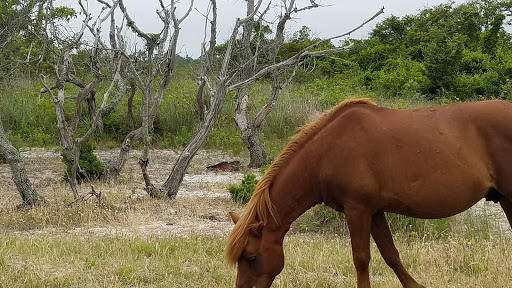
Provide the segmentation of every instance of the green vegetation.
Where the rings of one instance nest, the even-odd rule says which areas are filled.
[[[503,27],[508,24],[505,15],[509,15],[512,5],[512,1],[490,1],[479,0],[457,5],[453,2],[426,9],[415,15],[409,15],[402,17],[391,16],[377,24],[367,40],[355,40],[352,48],[344,52],[338,53],[335,58],[318,59],[313,77],[301,77],[303,82],[310,82],[323,78],[334,78],[351,79],[345,86],[368,90],[385,97],[396,97],[420,95],[429,98],[447,98],[455,100],[464,100],[506,97],[507,90],[506,86],[512,79],[512,61],[511,36]],[[286,56],[312,43],[307,29],[303,28],[287,43],[283,44],[282,55]]]
[[[236,272],[224,264],[223,255],[228,219],[221,216],[230,210],[242,211],[257,182],[255,174],[246,174],[240,184],[228,187],[233,201],[224,198],[200,200],[188,196],[168,201],[133,197],[141,181],[127,177],[114,186],[102,183],[93,183],[104,196],[101,206],[91,201],[71,207],[66,206],[72,198],[62,182],[38,181],[37,186],[51,203],[27,211],[14,209],[19,198],[10,187],[0,187],[0,287],[233,287]],[[352,48],[328,58],[312,59],[299,68],[293,81],[283,89],[274,109],[263,124],[261,136],[271,158],[275,157],[298,127],[314,119],[320,113],[348,97],[370,97],[383,106],[403,109],[482,99],[505,99],[512,102],[512,36],[505,29],[512,6],[512,1],[480,0],[459,5],[450,3],[426,9],[415,15],[387,18],[377,25],[367,40],[354,40]],[[512,270],[510,236],[504,233],[485,215],[471,211],[451,218],[432,220],[421,220],[393,214],[387,214],[397,245],[407,269],[428,287],[505,287],[512,281],[507,271]],[[355,278],[347,227],[343,214],[318,204],[294,222],[285,242],[286,268],[274,283],[274,287],[355,287]],[[54,103],[47,95],[41,93],[34,66],[17,66],[12,55],[25,56],[33,40],[26,37],[0,51],[1,115],[8,137],[16,147],[59,146]],[[172,80],[165,94],[151,133],[157,148],[180,148],[189,142],[197,129],[196,82],[199,68],[197,60],[180,58]],[[127,119],[127,101],[126,97],[104,120],[102,128],[81,151],[81,168],[88,170],[82,179],[96,178],[103,169],[93,153],[94,148],[117,148],[130,129]],[[229,95],[204,147],[246,153],[233,120],[233,95]],[[372,245],[371,277],[375,287],[398,287],[399,282],[378,254],[376,246]],[[285,59],[316,41],[307,27],[303,27],[281,47],[279,59]],[[15,0],[0,3],[0,26],[20,17],[15,5],[27,3],[30,11],[38,1]],[[270,93],[270,79],[264,79],[251,86],[251,107],[260,107]],[[213,228],[211,235],[175,232],[201,221],[211,221]],[[88,51],[78,50],[74,56],[77,71],[87,71]],[[151,231],[155,219],[172,228],[172,235]],[[74,16],[71,10],[56,9],[54,16],[65,21]],[[137,91],[134,98],[134,115],[141,110],[141,93]],[[90,120],[86,115],[80,124],[77,137],[84,134]],[[68,121],[75,111],[69,100],[64,110]],[[52,67],[42,63],[44,75],[51,75]],[[107,87],[99,87],[96,102],[101,103],[101,96]],[[332,43],[323,43],[318,49],[334,47]],[[40,55],[36,44],[32,52],[33,57]],[[74,88],[66,86],[66,93],[73,94]],[[37,25],[37,20],[19,25]],[[269,32],[263,28],[262,41]]]
[[[347,51],[336,53],[335,57],[312,59],[299,68],[292,83],[285,87],[273,111],[263,124],[261,137],[267,148],[270,158],[277,154],[297,127],[314,119],[316,115],[348,97],[370,97],[382,105],[398,108],[404,108],[440,104],[450,102],[495,98],[512,99],[512,36],[504,29],[512,6],[511,1],[487,1],[481,0],[462,4],[448,3],[423,10],[417,14],[401,17],[391,16],[376,25],[368,39],[351,41],[355,44]],[[38,93],[41,87],[33,73],[22,69],[13,75],[4,83],[0,108],[3,122],[9,138],[16,147],[59,146],[54,104],[48,96]],[[198,121],[195,104],[196,82],[199,65],[197,60],[179,57],[175,74],[165,95],[154,124],[152,144],[164,148],[179,148],[187,144],[195,133]],[[214,129],[204,146],[208,148],[225,149],[238,153],[246,151],[232,118],[234,108],[229,95],[217,120]],[[103,130],[96,135],[94,141],[101,147],[116,148],[131,128],[127,121],[127,99],[123,99],[116,109],[104,120]],[[309,28],[303,27],[284,43],[280,50],[279,59],[284,59],[319,40],[313,37]],[[251,85],[251,107],[260,107],[271,91],[268,78]],[[141,96],[138,90],[134,99],[134,114],[139,115]],[[54,15],[66,22],[74,14],[66,10]],[[78,61],[82,59],[86,63],[87,51],[79,50],[73,58]],[[267,41],[268,31],[269,27],[263,27],[260,41]],[[332,43],[326,42],[314,49],[325,49],[334,47]],[[75,109],[70,103],[66,110],[67,117],[71,117]],[[101,87],[97,94],[99,103],[106,87]],[[81,124],[84,131],[89,120],[85,119]],[[217,49],[221,52],[225,47],[221,44]],[[4,7],[7,17],[11,11]],[[67,92],[73,92],[71,87],[67,87]]]
[[[232,287],[235,282],[235,270],[225,265],[223,258],[224,239],[218,236],[160,237],[99,237],[67,236],[63,237],[19,236],[0,236],[0,281],[7,287],[220,287]],[[430,287],[505,287],[510,282],[510,275],[502,272],[512,269],[510,262],[511,254],[507,239],[497,237],[489,241],[479,239],[467,240],[456,236],[431,242],[411,241],[397,237],[397,247],[409,271],[422,283]],[[339,236],[323,236],[311,234],[294,234],[285,239],[286,266],[272,287],[355,287],[355,275],[348,238]],[[378,287],[399,287],[399,282],[379,255],[376,246],[372,244],[371,251],[372,255],[371,270],[372,284]]]
[[[510,1],[474,1],[456,6],[453,2],[426,9],[415,15],[410,15],[400,18],[392,16],[377,24],[369,39],[358,42],[355,47],[341,56],[348,61],[357,64],[361,71],[359,76],[363,78],[364,86],[385,96],[399,96],[419,94],[430,98],[445,97],[457,100],[468,100],[478,98],[494,98],[501,97],[505,90],[505,86],[512,78],[512,66],[509,59],[512,54],[510,34],[504,30],[505,14],[509,13],[511,5]]]
[[[94,153],[95,145],[92,141],[88,141],[82,148],[80,152],[79,161],[79,166],[80,170],[77,174],[77,179],[78,183],[89,182],[97,179],[103,174],[104,170],[103,163],[99,159]],[[71,166],[64,153],[61,153],[63,162],[66,166],[66,175],[65,173],[64,178],[67,182],[71,173]]]
[[[248,173],[244,175],[240,185],[229,185],[227,188],[231,195],[231,199],[235,202],[243,204],[247,203],[251,197],[255,187],[258,182],[255,175],[251,173]]]

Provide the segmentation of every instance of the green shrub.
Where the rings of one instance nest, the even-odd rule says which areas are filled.
[[[459,100],[469,100],[475,98],[476,95],[481,95],[482,93],[480,86],[480,75],[458,74],[457,75],[453,84],[452,95],[456,97]]]
[[[463,50],[462,57],[459,70],[462,73],[472,75],[480,75],[486,72],[488,69],[490,61],[490,55],[484,54],[479,51],[472,51],[465,49],[467,50]]]
[[[95,179],[99,178],[103,174],[104,170],[103,164],[94,153],[95,146],[92,141],[88,141],[82,148],[80,154],[79,160],[79,164],[81,169],[77,174],[77,180],[79,183],[88,182]],[[65,173],[64,178],[67,182],[71,173],[71,166],[67,160],[63,152],[62,155],[62,161],[66,164],[67,168]]]
[[[501,89],[500,98],[508,101],[512,101],[512,81],[510,80],[508,80],[506,84],[501,87]]]
[[[411,240],[415,240],[420,237],[426,240],[433,240],[443,238],[447,236],[453,232],[453,218],[429,219],[424,219],[414,218],[398,214],[390,213],[386,213],[386,217],[388,221],[391,230],[393,234],[398,234]]]
[[[244,204],[248,202],[251,197],[255,187],[258,182],[255,175],[251,173],[246,173],[243,178],[240,185],[229,185],[228,190],[231,195],[231,199],[236,202]]]
[[[425,240],[433,240],[443,238],[453,232],[453,218],[433,219],[425,220],[392,213],[386,213],[386,217],[393,235],[398,235],[398,237],[405,237],[411,240],[416,240],[421,237]],[[292,227],[295,231],[302,232],[317,232],[344,235],[349,235],[348,231],[348,227],[346,223],[344,214],[322,204],[314,207],[309,210],[300,217]]]
[[[389,60],[383,69],[375,73],[376,78],[373,83],[372,88],[381,94],[387,96],[402,96],[400,95],[410,96],[418,94],[425,94],[430,85],[430,81],[424,74],[424,69],[423,65],[417,62],[401,58],[399,59],[395,59]]]
[[[493,98],[499,97],[501,93],[502,87],[500,79],[500,75],[495,71],[488,71],[483,74],[482,75],[480,79],[480,85],[486,96]]]

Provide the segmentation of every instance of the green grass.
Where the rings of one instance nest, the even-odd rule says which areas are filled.
[[[0,281],[7,287],[162,287],[228,287],[233,280],[233,273],[223,263],[223,242],[218,239],[206,237],[174,238],[144,238],[60,237],[8,237],[0,236],[0,276]]]
[[[49,236],[12,236],[0,235],[0,282],[7,287],[234,287],[235,271],[224,264],[223,257],[224,237],[208,236],[173,237],[166,238],[150,237],[141,238],[119,237]],[[512,251],[507,244],[511,238],[496,237],[488,241],[467,241],[458,237],[450,237],[437,241],[408,241],[398,237],[396,241],[406,267],[416,279],[430,287],[508,287],[512,279],[511,274],[502,272],[512,270]],[[355,287],[355,274],[351,258],[350,245],[347,237],[312,234],[293,234],[285,240],[286,265],[284,271],[276,280],[273,287]],[[372,243],[371,279],[374,287],[399,287],[399,282],[379,255],[376,246]]]
[[[485,211],[480,212],[466,211],[466,212],[452,217],[437,219],[419,219],[391,213],[385,213],[392,233],[403,239],[410,241],[434,241],[446,239],[455,235],[463,238],[469,241],[476,239],[484,241],[489,241],[495,235],[500,234],[498,224],[491,221]],[[292,225],[292,231],[299,233],[319,233],[331,235],[342,235],[349,236],[348,228],[343,213],[337,212],[330,208],[324,205],[317,205],[309,210],[296,220]]]
[[[121,232],[117,237],[83,233],[67,233],[77,228],[120,227],[122,231],[138,230],[141,225],[157,219],[168,219],[167,212],[174,208],[183,217],[197,218],[211,209],[202,207],[212,201],[192,200],[163,201],[150,199],[135,200],[125,198],[136,185],[98,186],[106,194],[100,207],[91,202],[69,208],[64,205],[72,200],[63,185],[53,183],[45,197],[54,204],[27,210],[16,210],[13,203],[20,200],[14,190],[4,193],[0,213],[0,287],[234,287],[235,271],[225,265],[223,258],[225,235],[209,235],[158,236],[151,234],[125,235]],[[430,287],[511,287],[512,260],[511,235],[502,233],[486,215],[464,213],[455,217],[436,220],[421,220],[390,214],[388,218],[405,266],[418,281]],[[283,272],[276,280],[273,287],[355,287],[355,276],[349,242],[349,235],[343,215],[320,205],[307,212],[294,223],[285,243],[286,266]],[[337,79],[338,83],[331,79],[319,79],[310,83],[291,85],[284,89],[273,111],[264,123],[261,136],[271,160],[280,152],[297,127],[313,120],[322,112],[347,97],[370,97],[380,105],[401,109],[413,108],[444,104],[450,101],[443,99],[431,101],[419,96],[395,98],[382,97],[358,87],[349,79]],[[53,104],[48,97],[39,98],[37,82],[18,82],[4,89],[0,106],[3,122],[11,140],[17,147],[58,145]],[[156,120],[152,145],[164,148],[185,146],[193,135],[197,122],[194,105],[195,86],[190,70],[179,70],[162,102],[162,108]],[[246,153],[233,121],[233,105],[229,95],[213,130],[204,147],[228,150],[235,154]],[[95,139],[102,145],[113,149],[129,130],[125,123],[126,99],[105,121],[104,133]],[[380,257],[376,247],[372,244],[371,276],[373,287],[399,287],[398,280]],[[269,84],[262,80],[251,87],[250,115],[254,115],[265,101],[269,91]],[[238,208],[229,203],[209,203],[222,211]],[[136,94],[135,110],[139,109],[140,94]],[[68,105],[68,118],[72,111]]]
[[[226,288],[234,286],[236,271],[225,264],[223,257],[227,232],[205,235],[179,232],[170,226],[162,234],[144,230],[143,226],[156,221],[192,223],[191,219],[203,219],[204,215],[222,215],[231,209],[240,212],[243,208],[226,199],[183,198],[165,201],[148,198],[136,199],[127,198],[130,186],[97,184],[96,189],[105,193],[104,204],[99,207],[92,201],[66,209],[65,204],[71,199],[64,186],[52,184],[47,188],[52,190],[48,198],[56,204],[18,211],[12,203],[18,201],[14,191],[2,191],[3,206],[9,206],[0,210],[0,283],[5,287],[212,287]],[[396,244],[405,266],[416,279],[429,287],[510,287],[512,275],[502,272],[512,270],[511,233],[505,233],[484,213],[469,211],[451,218],[436,220],[422,220],[388,215]],[[343,216],[324,206],[315,206],[295,221],[284,242],[286,266],[272,287],[355,287],[356,280],[347,228]],[[398,280],[380,256],[376,245],[372,242],[370,272],[373,287],[399,287]],[[175,216],[168,213],[176,210]],[[231,223],[224,222],[229,228]]]
[[[402,109],[421,107],[446,103],[443,99],[431,101],[420,95],[405,97],[381,97],[374,93],[361,88],[353,79],[339,76],[334,78],[319,78],[306,83],[292,83],[283,89],[273,110],[267,117],[261,129],[261,138],[271,159],[275,157],[299,127],[315,119],[319,114],[347,98],[369,97],[377,101],[380,105]],[[47,147],[60,146],[56,127],[56,120],[54,104],[48,95],[39,95],[40,86],[39,82],[20,78],[14,79],[3,88],[0,109],[3,122],[9,138],[16,147]],[[195,103],[196,88],[194,71],[187,67],[179,67],[162,100],[161,106],[154,123],[152,146],[163,148],[181,148],[191,140],[197,128],[198,120]],[[232,93],[227,98],[215,123],[213,130],[203,147],[228,150],[236,154],[247,153],[233,119]],[[101,133],[96,134],[94,139],[101,147],[116,148],[130,130],[126,123],[127,97],[124,97],[114,111],[104,119],[104,125]],[[251,86],[251,95],[248,115],[250,121],[269,98],[270,88],[269,81],[259,81]],[[134,100],[135,125],[140,125],[139,113],[140,109],[141,93],[137,91]],[[67,99],[65,105],[66,116],[69,120],[74,112],[74,101]],[[85,118],[80,122],[77,136],[86,132],[90,121]],[[105,87],[101,86],[97,94],[97,103],[101,103]],[[70,95],[76,92],[76,88],[68,86],[65,92]]]

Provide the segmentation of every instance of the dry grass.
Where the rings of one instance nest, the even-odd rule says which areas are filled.
[[[7,287],[219,287],[233,287],[235,273],[223,263],[224,236],[154,237],[103,237],[82,235],[32,236],[0,236],[0,281]],[[430,287],[511,287],[512,277],[509,272],[512,268],[510,238],[498,237],[488,241],[467,241],[454,236],[444,240],[432,242],[410,242],[397,239],[397,245],[408,269],[420,282]],[[348,238],[305,234],[294,234],[287,238],[285,244],[286,266],[282,274],[276,279],[274,287],[355,287],[355,278]],[[376,247],[372,245],[371,279],[374,287],[399,287],[399,282],[378,254]]]
[[[226,184],[240,181],[242,174],[215,174],[205,171],[204,167],[218,160],[237,160],[217,152],[210,154],[203,152],[195,161],[176,200],[154,200],[144,195],[136,164],[128,164],[121,184],[113,185],[95,183],[95,189],[104,193],[103,203],[99,206],[92,200],[70,208],[65,206],[71,199],[67,185],[61,182],[58,175],[63,169],[56,155],[37,152],[25,157],[30,175],[39,191],[53,204],[28,210],[17,210],[18,196],[6,173],[0,173],[0,180],[3,184],[0,188],[0,287],[234,287],[235,271],[226,266],[223,260],[225,239],[232,225],[226,213],[229,209],[241,212],[243,207],[232,204],[226,194]],[[457,227],[441,237],[425,237],[412,233],[396,233],[395,238],[405,264],[413,276],[429,287],[512,287],[512,249],[509,245],[512,236],[487,219],[496,218],[503,219],[503,215],[494,213],[489,215],[476,210],[455,218],[450,225]],[[352,262],[348,235],[342,225],[333,230],[314,230],[310,224],[316,220],[311,215],[319,211],[312,210],[299,220],[285,241],[286,266],[282,274],[277,278],[273,287],[355,287],[355,274]],[[399,287],[399,281],[381,258],[374,244],[372,244],[371,276],[373,287]],[[153,173],[156,182],[162,181],[173,160],[173,153],[167,151],[157,152]],[[81,194],[88,192],[90,187],[86,185],[80,187]],[[482,206],[486,211],[493,206],[487,205]]]

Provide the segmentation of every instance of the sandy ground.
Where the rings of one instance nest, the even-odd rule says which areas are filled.
[[[215,150],[201,150],[192,161],[175,200],[160,200],[150,199],[144,189],[144,184],[137,161],[141,151],[132,150],[129,159],[120,175],[118,184],[112,185],[94,182],[95,189],[102,192],[107,198],[114,198],[114,202],[123,213],[124,220],[113,225],[96,226],[86,225],[69,229],[63,232],[70,235],[77,234],[86,234],[102,236],[145,236],[227,234],[233,226],[227,214],[231,210],[239,210],[243,208],[231,202],[227,188],[229,184],[239,183],[243,176],[248,170],[237,172],[211,172],[206,167],[220,162],[238,160],[245,164],[246,160]],[[58,152],[41,149],[30,149],[21,153],[29,176],[39,193],[52,202],[60,201],[63,193],[68,193],[63,198],[71,199],[69,187],[62,179],[65,167]],[[165,181],[171,170],[178,153],[172,150],[151,150],[149,170],[154,185],[160,185]],[[0,164],[0,208],[14,208],[20,201],[15,185],[11,178],[10,169],[7,164]],[[27,234],[34,235],[63,233],[61,228],[44,228],[39,230],[23,231],[15,231],[16,234]],[[97,151],[98,158],[106,160],[117,154],[117,150]],[[87,194],[90,190],[90,185],[80,185],[80,194]]]
[[[227,235],[233,226],[227,214],[231,209],[241,213],[243,207],[232,203],[226,188],[230,184],[239,183],[245,172],[259,173],[259,171],[221,172],[208,171],[205,167],[224,161],[240,160],[245,165],[247,160],[214,150],[201,150],[192,161],[175,200],[160,200],[150,199],[144,190],[144,185],[137,162],[140,152],[135,150],[130,153],[129,159],[119,178],[119,183],[113,185],[94,183],[95,187],[114,203],[122,213],[122,219],[106,223],[83,224],[63,230],[59,228],[48,228],[26,231],[13,231],[13,233],[25,235],[56,234],[66,233],[70,235],[85,234],[92,236],[161,236],[172,235],[176,236],[199,235]],[[31,149],[21,153],[29,176],[40,193],[47,199],[54,202],[60,201],[63,197],[71,200],[70,189],[62,180],[64,166],[59,153],[42,149]],[[152,150],[148,170],[154,183],[158,185],[164,182],[171,170],[178,153],[172,150]],[[0,208],[14,208],[20,201],[7,164],[0,164]],[[472,208],[473,212],[484,214],[499,223],[504,232],[511,233],[508,223],[499,205],[481,200]],[[105,150],[96,152],[100,159],[105,160],[117,154],[118,150]],[[86,195],[90,190],[90,185],[81,185],[80,192]]]

